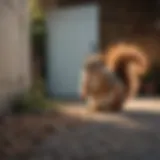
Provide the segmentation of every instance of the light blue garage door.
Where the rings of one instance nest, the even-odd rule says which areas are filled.
[[[47,58],[48,70],[48,78],[47,84],[48,90],[50,95],[61,98],[78,98],[78,88],[79,76],[80,70],[84,60],[85,56],[91,52],[93,46],[91,45],[98,43],[98,31],[99,33],[98,24],[99,19],[98,11],[98,7],[95,5],[88,5],[84,6],[80,6],[63,8],[57,9],[47,14],[48,38],[48,54]]]

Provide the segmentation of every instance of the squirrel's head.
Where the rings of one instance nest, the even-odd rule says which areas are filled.
[[[98,70],[103,67],[104,67],[105,64],[104,63],[102,55],[98,54],[94,55],[92,55],[88,56],[84,64],[85,71],[86,70],[90,72]]]

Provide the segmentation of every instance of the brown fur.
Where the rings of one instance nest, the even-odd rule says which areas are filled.
[[[103,57],[100,55],[96,55],[92,56],[89,56],[86,61],[84,65],[83,72],[81,87],[81,96],[87,100],[88,108],[94,111],[105,111],[103,110],[117,111],[121,109],[123,105],[125,97],[124,87],[123,86],[119,79],[112,73],[108,71],[105,65]],[[109,94],[113,91],[112,95]]]
[[[128,99],[129,98],[131,98],[135,97],[139,89],[141,76],[142,76],[147,72],[148,66],[148,61],[147,57],[143,51],[138,47],[134,45],[125,43],[117,43],[119,44],[111,45],[109,48],[105,53],[104,56],[105,64],[109,69],[109,70],[113,72],[121,79],[125,86]]]

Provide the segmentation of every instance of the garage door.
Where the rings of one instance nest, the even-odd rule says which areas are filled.
[[[98,7],[95,5],[87,5],[83,6],[80,6],[63,8],[57,9],[47,14],[48,39],[48,50],[47,61],[48,67],[47,85],[48,91],[50,95],[59,98],[73,99],[78,98],[78,94],[79,76],[81,67],[83,63],[84,59],[92,50],[94,46],[98,44]]]

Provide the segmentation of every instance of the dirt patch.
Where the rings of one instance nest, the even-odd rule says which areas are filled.
[[[5,159],[9,159],[9,157],[19,157],[28,156],[32,151],[34,147],[38,145],[51,134],[54,135],[54,133],[56,133],[57,128],[61,128],[72,126],[78,123],[70,119],[61,113],[53,112],[49,112],[51,113],[45,113],[37,115],[35,114],[16,115],[12,115],[4,117],[1,121],[0,128],[0,159],[4,160]]]

